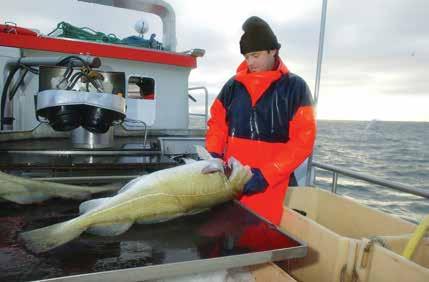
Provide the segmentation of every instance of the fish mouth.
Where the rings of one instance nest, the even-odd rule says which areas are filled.
[[[230,180],[234,173],[234,171],[239,167],[237,167],[239,164],[237,160],[233,157],[230,157],[227,162],[224,163],[224,173],[228,180]]]
[[[226,163],[224,165],[224,173],[229,181],[231,178],[235,176],[236,173],[240,166],[242,166],[240,162],[236,159],[234,157],[230,157]]]
[[[224,165],[224,173],[228,180],[229,180],[233,170],[232,166],[231,166],[227,163],[225,164]]]

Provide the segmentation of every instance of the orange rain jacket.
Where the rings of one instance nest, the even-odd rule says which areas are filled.
[[[211,117],[208,122],[208,129],[206,137],[206,147],[208,151],[222,156],[225,161],[232,155],[241,162],[251,167],[260,169],[269,186],[264,192],[240,197],[240,202],[276,225],[280,223],[283,207],[283,203],[288,185],[290,174],[312,153],[316,131],[316,124],[311,93],[305,81],[298,76],[289,72],[283,62],[279,59],[275,70],[262,72],[250,73],[245,60],[238,68],[236,75],[226,83],[211,107]]]

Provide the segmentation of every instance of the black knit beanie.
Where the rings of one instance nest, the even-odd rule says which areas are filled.
[[[252,16],[245,21],[242,27],[244,33],[240,40],[240,51],[243,55],[251,52],[280,49],[281,45],[278,43],[277,39],[269,25],[265,21],[258,17]]]

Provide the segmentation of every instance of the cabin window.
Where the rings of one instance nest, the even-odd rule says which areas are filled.
[[[143,77],[133,76],[129,78],[128,85],[128,98],[133,99],[137,99],[154,100],[155,98],[155,81],[153,78],[147,77]]]
[[[127,99],[127,120],[134,120],[134,123],[126,122],[125,125],[127,127],[134,127],[138,125],[138,122],[144,122],[148,126],[152,125],[155,121],[156,100],[157,96],[156,91],[156,86],[155,79],[150,77],[142,76],[130,76],[128,80],[126,101]]]

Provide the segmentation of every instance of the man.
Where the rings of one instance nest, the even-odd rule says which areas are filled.
[[[316,131],[316,125],[310,90],[304,80],[298,76],[289,72],[287,68],[280,58],[278,53],[281,46],[273,32],[267,23],[258,17],[250,17],[243,25],[244,32],[240,41],[240,50],[245,59],[238,68],[236,75],[225,84],[211,108],[211,117],[208,123],[208,129],[206,139],[206,147],[212,155],[226,160],[233,156],[244,164],[250,166],[253,174],[251,178],[244,188],[239,201],[243,204],[276,225],[280,224],[283,208],[283,203],[291,174],[312,152]]]

